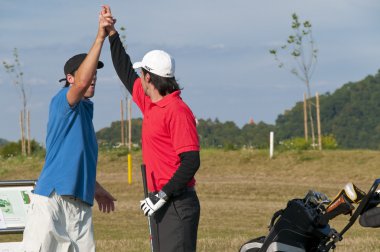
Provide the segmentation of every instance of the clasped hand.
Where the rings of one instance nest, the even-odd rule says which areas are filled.
[[[145,216],[151,216],[164,205],[167,201],[163,198],[160,198],[157,194],[146,198],[145,199],[140,201],[140,207],[144,213]]]

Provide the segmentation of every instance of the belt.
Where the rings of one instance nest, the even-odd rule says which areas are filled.
[[[178,190],[174,192],[173,193],[171,197],[172,199],[172,197],[176,197],[180,196],[185,193],[190,192],[196,192],[195,187],[186,187],[180,190]],[[159,192],[157,191],[153,192],[148,193],[151,195],[155,195]]]
[[[85,202],[79,198],[71,195],[61,195],[62,198],[68,199],[72,201],[86,203],[84,204],[89,204]]]
[[[65,196],[71,200],[76,201],[83,201],[81,199],[73,196]]]

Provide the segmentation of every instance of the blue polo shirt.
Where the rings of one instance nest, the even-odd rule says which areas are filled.
[[[98,146],[92,121],[93,117],[93,104],[90,100],[84,99],[71,108],[66,97],[69,88],[63,88],[53,98],[50,105],[49,114],[49,119],[47,127],[46,152],[45,163],[39,178],[34,192],[41,195],[48,196],[54,191],[59,195],[69,195],[80,199],[93,206],[96,178],[96,170],[98,151]]]

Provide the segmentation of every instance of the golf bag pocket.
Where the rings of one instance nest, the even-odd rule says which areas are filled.
[[[364,212],[360,217],[359,222],[361,226],[365,227],[369,227],[376,228],[380,227],[380,208],[376,207],[374,207]]]
[[[242,245],[239,251],[240,252],[258,252],[262,246],[265,239],[265,236],[260,236],[262,237],[255,238],[251,240],[248,241]]]

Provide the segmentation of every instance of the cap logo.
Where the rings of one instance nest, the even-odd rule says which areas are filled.
[[[150,71],[150,72],[154,70],[148,66],[144,65],[146,66],[144,68],[149,71]]]

